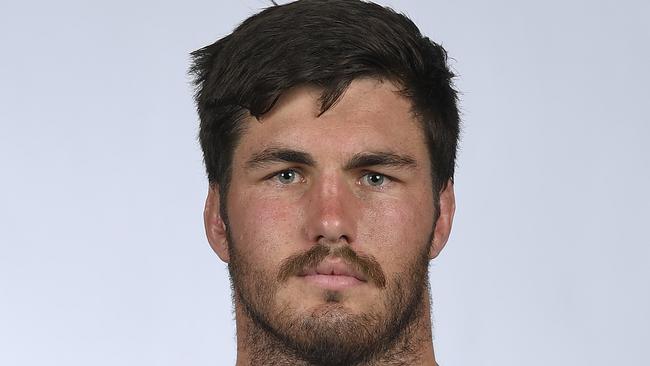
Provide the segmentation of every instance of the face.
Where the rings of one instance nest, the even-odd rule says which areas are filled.
[[[349,363],[372,354],[385,347],[427,310],[427,262],[440,252],[449,234],[454,203],[451,183],[440,195],[440,212],[436,215],[428,152],[420,123],[412,113],[410,102],[398,93],[394,83],[373,79],[354,80],[338,103],[319,116],[320,90],[312,87],[295,88],[285,93],[273,109],[259,120],[251,119],[234,152],[231,183],[227,199],[228,223],[220,218],[218,190],[211,188],[206,207],[206,227],[211,245],[223,260],[228,262],[238,304],[257,326],[264,329],[296,352],[313,361],[327,360],[331,363]]]

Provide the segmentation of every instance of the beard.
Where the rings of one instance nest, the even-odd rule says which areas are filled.
[[[248,261],[244,253],[240,253],[228,230],[228,239],[230,254],[229,269],[234,301],[238,302],[251,323],[247,340],[253,360],[262,363],[265,358],[275,364],[297,364],[298,359],[312,365],[326,366],[345,365],[357,365],[381,359],[386,361],[399,358],[414,352],[416,339],[412,333],[417,327],[417,322],[426,312],[429,289],[428,274],[428,255],[433,236],[433,231],[426,242],[421,243],[421,250],[404,266],[407,270],[386,278],[379,264],[371,257],[357,255],[348,245],[339,251],[331,251],[329,247],[318,244],[309,250],[286,259],[275,274],[264,272]],[[290,303],[280,304],[276,301],[276,293],[286,280],[305,267],[320,263],[327,256],[339,256],[367,276],[369,284],[373,284],[381,290],[377,305],[360,314],[353,314],[340,301],[341,294],[336,291],[325,291],[322,303],[307,313],[298,314]],[[277,362],[283,358],[287,363]]]

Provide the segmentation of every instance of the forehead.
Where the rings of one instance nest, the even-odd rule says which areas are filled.
[[[282,95],[272,110],[260,117],[259,121],[253,118],[249,121],[234,154],[235,165],[243,159],[268,147],[281,146],[295,148],[312,153],[317,158],[339,157],[343,158],[359,152],[381,150],[408,154],[420,159],[426,159],[427,150],[420,122],[412,112],[412,103],[399,93],[399,88],[391,81],[365,78],[354,80],[336,103],[319,117],[321,105],[320,97],[323,90],[315,87],[305,86],[293,88]]]

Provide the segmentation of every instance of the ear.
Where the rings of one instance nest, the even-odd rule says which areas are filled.
[[[450,179],[439,194],[439,214],[435,225],[434,236],[429,255],[430,259],[433,259],[437,257],[444,247],[450,235],[455,209],[455,197],[453,183]]]
[[[204,212],[204,222],[207,238],[212,248],[222,261],[229,263],[229,254],[227,238],[227,231],[226,226],[221,216],[220,209],[220,196],[218,186],[214,185],[210,185],[206,200]]]

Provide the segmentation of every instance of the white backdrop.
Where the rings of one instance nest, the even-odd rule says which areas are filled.
[[[231,365],[235,359],[234,326],[226,267],[209,248],[203,234],[202,205],[207,186],[196,136],[198,123],[187,75],[188,53],[229,33],[240,22],[269,3],[261,0],[236,1],[1,2],[0,13],[0,365]],[[456,188],[458,207],[452,238],[431,269],[436,354],[442,366],[650,365],[650,242],[647,235],[650,204],[650,129],[647,109],[650,98],[650,7],[646,1],[396,1],[381,1],[409,15],[431,39],[442,42],[452,58],[462,96],[464,134],[459,157]]]

